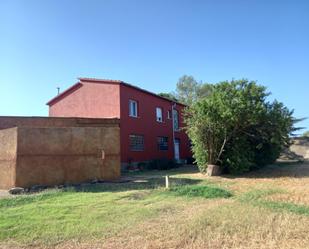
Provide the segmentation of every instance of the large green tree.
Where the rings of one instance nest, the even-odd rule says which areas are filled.
[[[187,132],[192,141],[194,157],[201,171],[205,171],[208,164],[214,164],[219,165],[228,171],[234,173],[247,171],[264,165],[272,162],[277,159],[282,149],[289,144],[289,137],[295,129],[293,128],[294,120],[292,116],[293,112],[288,110],[283,104],[277,101],[271,102],[266,101],[269,94],[264,86],[258,85],[254,81],[240,80],[225,81],[211,86],[211,90],[206,98],[202,98],[191,104],[186,113]]]

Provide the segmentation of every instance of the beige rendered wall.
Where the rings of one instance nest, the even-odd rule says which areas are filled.
[[[0,130],[0,189],[7,189],[13,187],[15,183],[15,171],[16,161],[17,139],[17,128],[9,128],[11,129]]]
[[[68,183],[77,183],[89,181],[94,179],[107,180],[116,179],[120,177],[120,130],[118,125],[107,127],[50,127],[46,128],[28,127],[20,127],[18,130],[18,151],[16,171],[16,181],[15,185],[21,187],[29,187],[33,185],[54,185]]]
[[[105,127],[110,126],[114,126],[119,123],[119,120],[117,119],[84,118],[68,117],[29,117],[7,116],[0,116],[0,129],[3,129],[15,127],[87,127],[93,126],[98,127],[104,126]]]

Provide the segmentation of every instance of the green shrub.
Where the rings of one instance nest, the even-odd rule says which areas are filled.
[[[140,162],[137,164],[137,168],[140,170],[144,170],[147,169],[147,163],[145,162]]]
[[[167,170],[178,167],[178,165],[175,160],[171,160],[166,158],[162,158],[160,159],[156,159],[152,160],[148,163],[148,167],[146,167],[150,170]]]
[[[206,172],[208,164],[214,164],[223,166],[226,172],[233,173],[240,173],[264,166],[275,161],[279,156],[282,150],[290,144],[290,136],[296,129],[294,125],[296,121],[293,117],[293,111],[288,110],[283,104],[277,101],[267,103],[266,99],[269,95],[264,86],[257,85],[254,81],[243,80],[231,81],[232,82],[225,81],[212,86],[212,90],[209,96],[194,103],[186,111],[185,120],[187,125],[186,129],[192,143],[192,149],[195,160],[201,172]]]

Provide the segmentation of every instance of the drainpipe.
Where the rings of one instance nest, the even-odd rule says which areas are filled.
[[[174,159],[175,161],[175,153],[176,155],[175,148],[175,135],[174,120],[174,108],[176,107],[176,103],[172,103],[172,114],[171,112],[172,118],[172,127],[173,143]]]

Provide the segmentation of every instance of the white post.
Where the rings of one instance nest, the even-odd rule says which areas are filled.
[[[169,177],[170,176],[166,175],[165,180],[166,185],[166,189],[170,188],[169,187]]]

